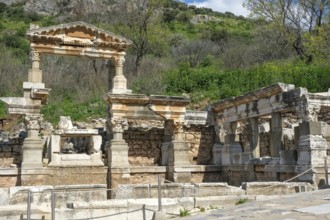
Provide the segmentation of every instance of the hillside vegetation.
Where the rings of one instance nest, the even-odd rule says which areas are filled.
[[[290,34],[283,31],[272,21],[261,19],[255,11],[255,18],[247,18],[236,16],[231,12],[221,13],[205,8],[198,8],[173,0],[141,0],[123,1],[111,0],[95,1],[95,5],[89,5],[83,0],[78,11],[70,11],[72,7],[62,0],[57,2],[58,10],[51,13],[42,13],[36,9],[27,8],[24,2],[12,5],[0,4],[0,96],[22,96],[22,84],[27,78],[27,72],[30,67],[29,54],[29,43],[24,36],[31,23],[46,26],[79,20],[87,22],[99,27],[127,37],[133,41],[132,47],[128,50],[125,63],[125,73],[130,87],[135,93],[177,95],[185,95],[191,98],[191,109],[204,109],[210,102],[238,95],[278,82],[290,83],[307,89],[312,92],[327,91],[330,84],[329,43],[329,22],[325,18],[319,28],[310,34],[304,29],[300,33],[304,40],[300,45],[292,41],[296,35],[284,38]],[[69,115],[75,120],[86,120],[90,118],[105,117],[106,105],[102,98],[108,89],[107,81],[108,61],[86,58],[43,55],[41,65],[43,72],[43,80],[48,88],[52,88],[48,105],[42,108],[46,119],[55,123],[61,115]],[[0,103],[0,117],[5,117],[4,103]],[[302,51],[309,56],[304,57],[296,51]],[[294,46],[301,46],[300,50],[296,50]]]

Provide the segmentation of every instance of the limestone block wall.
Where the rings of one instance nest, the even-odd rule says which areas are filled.
[[[2,139],[1,137],[0,142],[0,166],[3,167],[7,167],[16,166],[20,164],[21,163],[22,155],[22,142],[23,140],[19,138],[7,139]]]
[[[135,129],[130,129],[124,132],[124,140],[128,143],[129,149],[128,153],[130,165],[135,166],[145,166],[160,165],[161,159],[161,147],[164,137],[164,129],[153,129],[146,131]]]
[[[210,163],[212,159],[212,147],[215,142],[215,138],[214,140],[215,135],[213,127],[207,127],[200,125],[201,126],[194,125],[196,126],[191,126],[185,129],[184,131],[185,137],[185,141],[188,143],[189,147],[189,159],[192,164],[203,165],[211,164]]]
[[[318,121],[322,121],[325,122],[330,125],[330,107],[325,107],[325,106],[321,108],[319,113],[318,114]]]

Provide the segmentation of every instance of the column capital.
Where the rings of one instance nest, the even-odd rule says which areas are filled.
[[[37,51],[33,49],[30,51],[30,58],[32,61],[33,63],[35,61],[40,62],[40,53]]]
[[[127,119],[121,118],[111,118],[111,120],[109,120],[110,125],[112,132],[117,133],[122,133],[126,130],[128,129],[128,123]]]
[[[24,119],[25,119],[25,126],[26,126],[28,130],[39,130],[40,128],[40,124],[43,120],[43,115],[37,114],[28,114],[30,115],[26,115]]]
[[[124,64],[125,60],[123,56],[117,56],[113,58],[113,61],[116,67],[123,67],[123,62]]]

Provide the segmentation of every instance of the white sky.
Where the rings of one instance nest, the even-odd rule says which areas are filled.
[[[250,14],[249,13],[247,9],[243,7],[243,4],[244,0],[179,0],[191,5],[195,5],[198,7],[203,7],[210,8],[215,11],[223,12],[227,12],[226,11],[234,13],[236,15],[242,15],[246,17]]]

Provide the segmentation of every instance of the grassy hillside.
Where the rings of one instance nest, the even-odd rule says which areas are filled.
[[[299,61],[293,50],[287,44],[278,44],[274,39],[274,32],[266,22],[248,19],[228,12],[224,13],[214,12],[210,9],[188,6],[181,2],[171,0],[167,0],[165,5],[153,11],[154,15],[148,21],[150,25],[146,30],[148,45],[145,49],[137,72],[136,61],[137,48],[133,46],[127,53],[125,65],[125,74],[128,80],[129,86],[136,93],[178,95],[187,94],[191,99],[191,109],[203,109],[209,102],[238,95],[277,82],[291,83],[308,88],[311,92],[325,91],[330,84],[329,63],[320,59],[309,65]],[[102,99],[102,95],[108,90],[107,85],[108,63],[103,60],[54,56],[42,56],[41,67],[43,71],[43,80],[48,88],[52,88],[48,105],[43,108],[46,120],[56,123],[60,115],[69,115],[75,120],[86,120],[93,117],[106,117],[106,105]],[[88,15],[81,17],[70,14],[59,14],[52,16],[43,16],[33,12],[28,13],[24,12],[23,4],[8,6],[0,3],[0,96],[22,96],[22,82],[26,80],[30,62],[28,58],[29,50],[29,44],[25,37],[25,33],[31,22],[44,26],[73,21],[80,19],[100,27],[136,40],[141,40],[138,36],[132,35],[133,31],[125,32],[126,26],[115,18],[116,12],[110,15]],[[0,118],[5,116],[4,105],[0,103]]]

